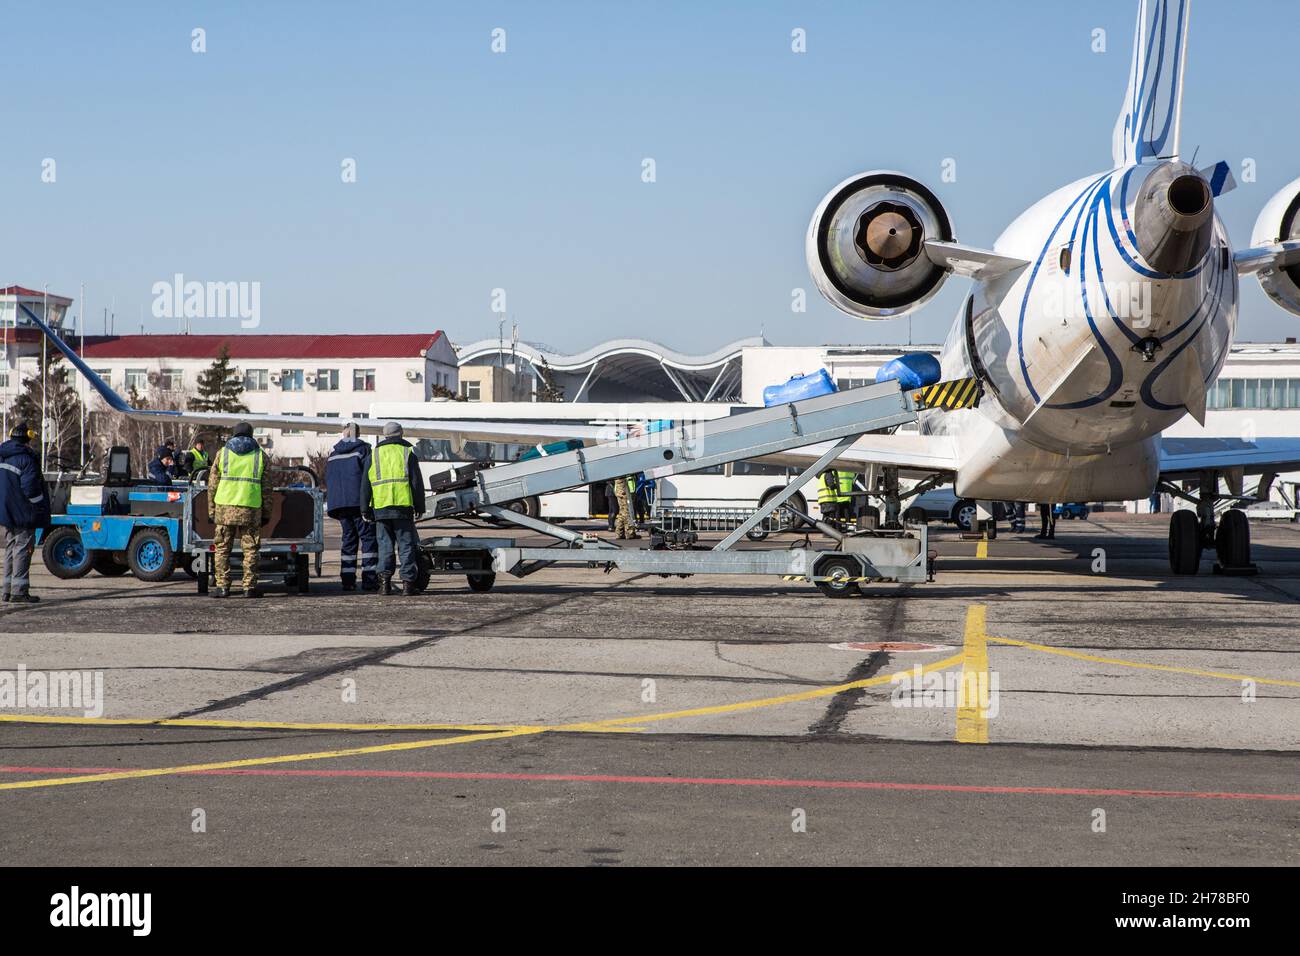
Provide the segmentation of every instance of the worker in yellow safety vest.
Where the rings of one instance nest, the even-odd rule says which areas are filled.
[[[378,442],[370,458],[370,466],[364,475],[362,487],[362,518],[376,524],[380,594],[391,595],[395,593],[392,582],[395,569],[394,550],[399,554],[403,596],[418,594],[421,589],[418,542],[415,520],[423,516],[425,508],[424,489],[418,462],[411,444],[404,439],[402,426],[395,421],[384,425],[382,440]]]
[[[818,484],[818,503],[823,517],[832,520],[851,518],[852,491],[855,476],[853,472],[828,469],[820,474]]]
[[[243,597],[256,598],[262,596],[257,587],[262,527],[270,521],[272,506],[270,475],[266,456],[253,437],[249,423],[239,423],[234,429],[232,437],[215,457],[208,475],[208,500],[209,516],[215,525],[214,540],[215,587],[211,596],[223,598],[230,594],[230,559],[235,539],[239,539],[242,558]]]
[[[205,450],[206,445],[205,440],[202,436],[197,436],[191,446],[182,456],[182,463],[183,473],[191,475],[198,471],[210,468],[210,461],[207,456]]]

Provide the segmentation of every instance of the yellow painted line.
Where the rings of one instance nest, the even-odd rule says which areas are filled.
[[[304,753],[157,768],[140,769],[5,783],[0,783],[0,790],[33,789],[83,783],[93,783],[181,774],[202,771],[234,769],[389,752],[422,749],[542,733],[544,728],[537,728],[468,735],[430,740],[413,741],[312,753]]]
[[[0,784],[0,791],[143,778],[203,771],[229,769],[427,748],[553,732],[569,732],[610,731],[616,728],[638,730],[640,724],[687,717],[731,713],[830,696],[846,690],[888,683],[896,676],[891,674],[774,697],[669,712],[563,725],[522,727],[496,732],[478,733],[434,740],[415,741],[304,754],[296,754],[159,768],[154,768]],[[943,669],[961,663],[962,655],[924,665],[922,673]],[[897,673],[907,676],[915,672],[910,669]]]
[[[16,714],[12,715],[0,715],[0,722],[95,726],[169,726],[234,729],[314,730],[341,731],[472,731],[490,732],[523,729],[544,729],[534,725],[457,724],[338,723],[326,722],[322,723],[200,719],[196,718],[114,718],[47,715]]]
[[[1260,684],[1291,687],[1300,687],[1300,681],[1283,680],[1165,665],[1146,663],[1086,654],[1078,651],[1000,637],[989,636],[987,640],[1002,644],[1021,647],[1095,663],[1149,670],[1236,681],[1250,681]]]
[[[915,669],[908,670],[835,685],[830,685],[801,692],[727,704],[708,706],[654,714],[604,720],[585,725],[564,725],[553,729],[571,730],[581,727],[607,728],[623,725],[648,723],[690,717],[726,714],[816,699],[837,694],[843,691],[889,683],[897,677],[915,675]],[[964,656],[959,654],[921,667],[921,674],[944,669],[960,664]]]
[[[979,689],[989,687],[989,669],[987,652],[986,619],[986,606],[973,604],[968,610],[966,619],[963,651],[961,657],[962,669],[956,725],[956,741],[964,743],[988,744],[988,721],[983,709]]]
[[[911,676],[916,670],[909,670],[790,694],[720,705],[562,725],[523,725],[453,737],[308,753],[93,774],[0,784],[0,791],[39,788],[81,783],[92,783],[269,765],[419,749],[554,732],[636,732],[646,723],[690,717],[728,714],[831,696],[849,690],[888,683],[898,676]],[[49,717],[37,722],[160,724],[181,724],[181,720],[150,721],[98,718],[69,718]],[[963,654],[922,666],[921,672],[926,673],[955,666],[963,661]],[[218,723],[248,726],[254,722],[201,722],[207,725]],[[352,725],[356,727],[375,728],[385,725]],[[195,726],[197,722],[186,720],[185,725]],[[325,725],[306,725],[314,730]],[[16,717],[5,719],[24,720],[28,718]],[[405,725],[386,725],[393,729]]]
[[[975,557],[979,559],[986,559],[988,556],[988,543],[986,539],[982,539],[978,542]]]

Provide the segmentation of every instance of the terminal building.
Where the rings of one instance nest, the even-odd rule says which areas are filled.
[[[72,299],[49,295],[47,320],[45,293],[15,286],[0,290],[0,319],[3,323],[3,360],[0,364],[0,399],[7,414],[25,379],[39,372],[42,336],[26,314],[26,309],[52,324],[102,378],[123,397],[138,396],[153,407],[183,409],[188,398],[197,394],[198,379],[225,350],[244,385],[241,401],[251,412],[342,418],[369,417],[376,402],[427,402],[441,395],[456,395],[459,385],[456,353],[443,332],[384,334],[163,334],[78,336],[67,313]],[[337,438],[289,430],[258,429],[257,439],[272,454],[290,464],[303,464],[312,454],[330,446]],[[88,409],[99,407],[93,391],[79,375],[76,384]],[[176,435],[177,442],[187,442],[192,435]]]

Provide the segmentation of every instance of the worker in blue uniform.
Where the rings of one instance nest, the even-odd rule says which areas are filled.
[[[150,483],[164,486],[171,485],[174,472],[174,461],[173,452],[164,444],[156,450],[155,457],[148,465],[148,476]]]
[[[373,591],[378,590],[377,560],[378,554],[375,524],[362,518],[362,493],[363,477],[370,467],[371,446],[359,438],[359,427],[351,422],[343,430],[341,438],[331,450],[326,466],[327,514],[341,523],[342,541],[340,548],[340,578],[344,591],[356,590],[358,565],[360,564],[362,590]]]

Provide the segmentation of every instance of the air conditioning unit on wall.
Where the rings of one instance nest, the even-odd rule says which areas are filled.
[[[408,369],[405,373],[407,380],[411,382],[416,382],[420,381],[422,377],[421,372],[415,369]]]
[[[274,444],[273,438],[269,435],[264,435],[262,436],[257,436],[256,440],[261,447],[266,448],[272,448]]]

